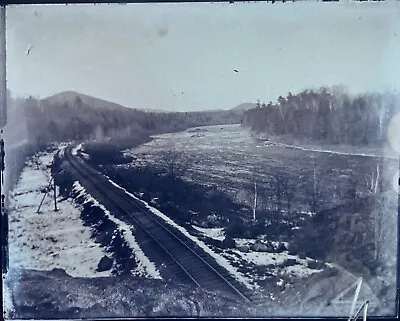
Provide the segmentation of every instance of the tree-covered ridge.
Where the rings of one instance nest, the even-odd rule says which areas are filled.
[[[258,102],[256,108],[244,112],[242,124],[255,132],[273,135],[290,135],[294,137],[325,142],[332,144],[369,145],[380,144],[387,140],[387,129],[391,119],[399,111],[397,95],[391,94],[384,94],[370,93],[351,96],[342,90],[322,88],[318,91],[306,90],[294,95],[290,92],[286,97],[280,96],[275,104],[271,102],[267,104]]]
[[[198,126],[240,123],[243,111],[230,111],[226,110],[216,111],[186,112],[148,112],[138,109],[129,108],[99,100],[95,98],[82,95],[77,94],[73,99],[70,94],[67,100],[45,99],[41,100],[32,98],[26,99],[14,99],[10,104],[10,114],[18,113],[18,124],[25,124],[29,140],[44,144],[55,141],[88,140],[115,137],[126,138],[140,135],[144,137],[154,134],[179,131]]]

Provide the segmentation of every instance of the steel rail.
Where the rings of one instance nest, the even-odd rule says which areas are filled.
[[[201,286],[201,281],[197,280],[188,269],[188,267],[184,267],[176,255],[172,254],[148,228],[126,209],[122,206],[114,199],[110,197],[109,190],[112,191],[130,205],[132,205],[142,213],[146,215],[145,218],[149,220],[157,227],[168,233],[175,241],[178,245],[186,249],[202,263],[206,267],[213,272],[214,276],[221,280],[233,293],[246,301],[251,302],[251,300],[238,289],[209,263],[179,237],[174,233],[178,233],[178,230],[170,231],[173,227],[164,222],[162,223],[145,207],[136,200],[120,187],[115,186],[103,175],[84,162],[83,160],[73,156],[71,152],[72,146],[65,149],[65,158],[77,172],[92,184],[92,187],[109,199],[115,206],[121,210],[123,216],[133,220],[173,261],[196,286]],[[102,188],[102,183],[108,183],[107,191]],[[207,253],[196,244],[196,245],[208,258],[209,254]],[[225,271],[231,276],[231,275],[226,269]],[[101,179],[96,179],[96,177],[101,177]]]

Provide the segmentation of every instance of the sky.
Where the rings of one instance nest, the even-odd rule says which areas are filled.
[[[105,5],[24,5],[7,7],[7,84],[14,97],[32,96],[42,98],[64,91],[75,91],[118,103],[129,107],[181,111],[232,108],[243,102],[272,101],[289,92],[295,93],[307,88],[318,88],[322,86],[345,85],[351,93],[400,89],[400,2],[350,2],[327,3],[303,1],[280,3],[192,3]]]

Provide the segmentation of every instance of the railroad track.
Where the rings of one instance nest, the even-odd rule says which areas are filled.
[[[179,282],[193,285],[211,290],[224,292],[236,300],[252,303],[258,302],[259,298],[244,285],[233,277],[225,268],[218,264],[212,256],[207,253],[193,241],[185,236],[178,230],[151,212],[140,202],[133,198],[123,190],[115,186],[103,175],[87,164],[81,159],[72,155],[71,151],[72,147],[68,147],[65,152],[65,158],[76,173],[79,180],[92,196],[104,200],[103,205],[118,218],[133,226],[135,230],[135,237],[139,245],[151,261],[155,263],[164,278]]]

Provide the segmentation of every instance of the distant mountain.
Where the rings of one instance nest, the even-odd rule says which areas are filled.
[[[73,91],[65,91],[48,97],[41,100],[49,105],[62,105],[66,103],[71,105],[76,103],[77,99],[81,101],[85,105],[90,106],[101,109],[105,109],[110,110],[122,108],[136,109],[136,110],[145,112],[154,113],[165,113],[174,112],[169,110],[146,108],[140,108],[125,106],[105,100],[87,95],[83,94]]]
[[[233,110],[237,110],[248,111],[246,110],[252,109],[256,107],[256,103],[243,103],[231,109]]]
[[[117,137],[121,138],[147,136],[155,134],[185,130],[191,127],[211,125],[236,124],[241,122],[243,110],[232,110],[185,112],[172,112],[129,108],[116,103],[72,91],[65,91],[40,100],[35,98],[21,99],[15,102],[20,108],[15,109],[20,111],[19,124],[23,117],[30,141],[35,141],[40,145],[54,141],[85,140],[101,140],[105,138]]]
[[[57,105],[63,105],[67,103],[69,105],[74,105],[78,100],[84,105],[97,108],[97,109],[110,110],[124,108],[129,108],[116,103],[115,103],[98,98],[76,92],[72,91],[64,91],[66,92],[61,92],[43,99],[41,101],[46,105],[54,106]]]

